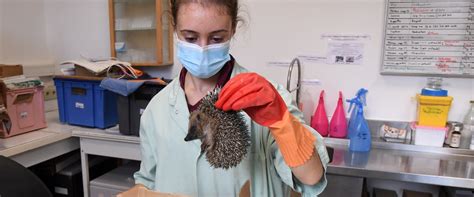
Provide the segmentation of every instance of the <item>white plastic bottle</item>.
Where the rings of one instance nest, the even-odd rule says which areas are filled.
[[[463,125],[464,123],[463,130],[461,133],[461,139],[460,148],[467,149],[469,149],[471,144],[472,139],[473,139],[472,135],[474,132],[474,100],[471,100],[470,103],[471,104],[470,108],[468,112],[464,118]]]

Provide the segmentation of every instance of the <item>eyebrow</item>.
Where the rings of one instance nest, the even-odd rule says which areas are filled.
[[[198,32],[192,30],[188,30],[184,29],[185,30],[181,30],[180,32],[185,33],[191,33],[198,34]],[[221,33],[222,32],[228,32],[227,30],[223,29],[219,30],[213,31],[209,34]]]

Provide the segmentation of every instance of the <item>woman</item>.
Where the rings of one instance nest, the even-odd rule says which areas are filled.
[[[242,186],[250,179],[252,196],[289,196],[290,187],[306,196],[317,196],[324,188],[327,182],[324,175],[328,157],[320,135],[302,122],[302,114],[292,102],[292,97],[282,86],[268,81],[255,73],[250,73],[236,63],[233,57],[229,55],[229,43],[235,32],[238,20],[238,0],[171,0],[171,12],[177,36],[177,56],[183,66],[179,77],[172,82],[152,99],[142,116],[140,131],[142,158],[141,169],[134,175],[137,185],[134,189],[144,187],[150,190],[194,196],[238,196]],[[251,146],[248,156],[237,166],[227,170],[212,168],[201,153],[200,141],[185,142],[190,111],[195,110],[203,97],[217,86],[223,87],[215,107],[225,110],[243,110],[251,135]]]

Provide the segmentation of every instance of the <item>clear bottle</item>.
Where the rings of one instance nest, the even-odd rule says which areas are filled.
[[[469,149],[471,144],[472,139],[472,135],[474,132],[474,100],[471,100],[470,103],[471,104],[470,109],[464,118],[463,125],[464,123],[464,128],[462,132],[461,133],[461,139],[460,148],[467,149]]]
[[[441,90],[442,84],[443,79],[439,77],[434,77],[432,78],[428,78],[427,80],[427,84],[426,88],[429,88],[435,90]]]

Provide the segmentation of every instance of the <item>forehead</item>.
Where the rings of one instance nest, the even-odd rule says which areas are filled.
[[[181,5],[177,14],[177,26],[178,30],[186,29],[187,30],[192,30],[197,32],[201,32],[212,31],[219,29],[226,29],[230,28],[232,24],[230,16],[226,10],[226,7],[217,5],[210,4],[192,3],[186,3]]]

